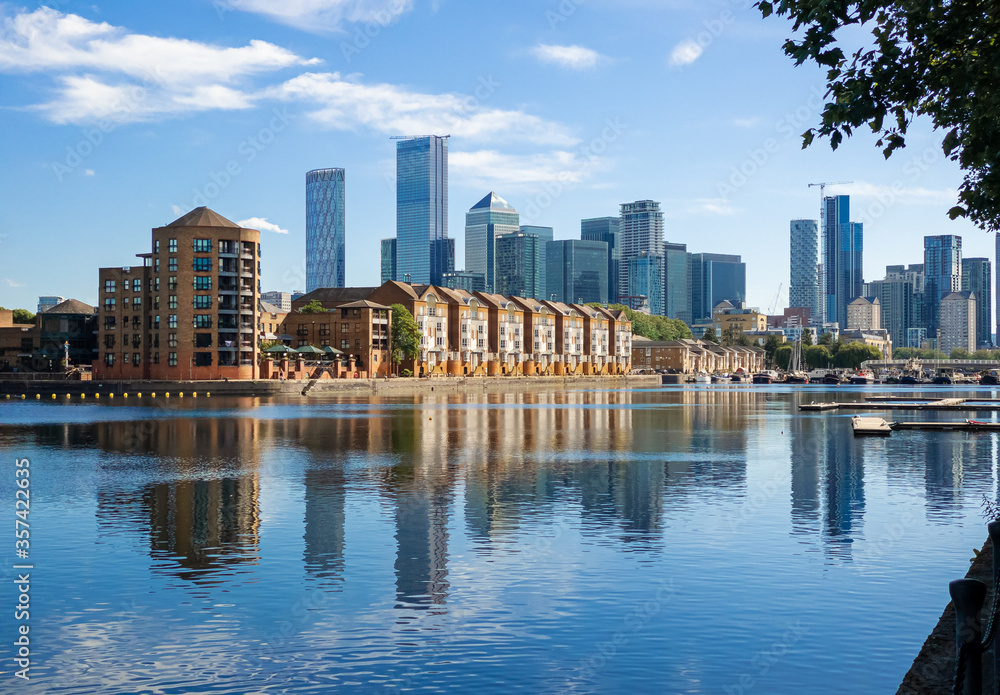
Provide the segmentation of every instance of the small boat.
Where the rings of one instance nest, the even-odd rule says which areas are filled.
[[[831,372],[825,375],[822,379],[822,383],[829,385],[838,385],[842,383],[841,377],[835,373]]]
[[[892,429],[890,424],[881,417],[876,417],[856,415],[852,419],[852,425],[854,436],[887,436],[891,434]]]
[[[745,381],[745,375],[736,373],[731,375],[730,380],[735,383],[741,383]]]
[[[762,373],[757,373],[752,376],[752,384],[772,384],[773,382],[772,376],[766,372],[760,372]]]
[[[859,372],[859,373],[850,377],[849,383],[853,385],[868,385],[874,383],[874,376],[867,372]]]
[[[1000,385],[1000,378],[998,378],[998,375],[991,372],[992,373],[986,373],[981,376],[979,382],[980,385],[989,385],[991,386]]]
[[[800,372],[791,372],[786,374],[784,381],[784,383],[791,384],[806,384],[810,382],[810,378],[807,374]]]
[[[899,385],[919,385],[927,383],[922,379],[918,377],[910,375],[904,375],[899,378]]]
[[[825,377],[821,376],[813,376],[809,378],[809,384],[821,384],[825,383]]]
[[[949,385],[953,384],[953,379],[946,375],[939,375],[933,379],[932,383],[938,385]]]
[[[731,382],[731,377],[727,374],[716,374],[711,376],[711,383],[722,383]]]

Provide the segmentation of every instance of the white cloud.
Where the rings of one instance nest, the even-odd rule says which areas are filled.
[[[503,139],[558,146],[570,146],[578,142],[563,125],[519,111],[484,107],[476,97],[453,94],[431,94],[416,92],[391,84],[365,84],[344,78],[338,73],[306,73],[290,80],[281,86],[267,90],[267,95],[279,98],[316,102],[320,108],[309,113],[310,117],[331,128],[348,129],[363,126],[391,135],[403,135],[428,133],[449,134],[469,140],[489,141]]]
[[[467,186],[475,188],[500,188],[504,190],[521,192],[538,190],[542,184],[555,184],[556,190],[585,182],[593,173],[606,167],[608,162],[593,158],[585,158],[568,151],[552,151],[538,154],[524,155],[505,154],[494,150],[454,151],[449,153],[449,169],[456,179],[460,179]]]
[[[835,195],[829,189],[835,189],[837,194],[844,194],[860,199],[871,199],[881,202],[936,205],[947,204],[953,204],[957,201],[958,193],[956,189],[942,189],[936,190],[913,186],[905,186],[900,183],[888,185],[879,185],[861,181],[849,184],[839,184],[835,186],[828,186],[827,195]]]
[[[673,67],[681,67],[689,65],[695,62],[702,54],[704,49],[699,43],[691,39],[686,39],[675,46],[671,53],[669,60],[669,64]]]
[[[701,198],[694,199],[688,207],[687,212],[694,214],[705,214],[719,216],[732,216],[736,213],[730,201],[724,198]]]
[[[92,169],[85,169],[84,171],[84,175],[87,176],[94,176],[96,172]]]
[[[754,127],[760,122],[760,118],[754,117],[752,118],[735,118],[732,120],[732,124],[737,127],[749,129]]]
[[[185,213],[177,204],[172,204],[171,207],[172,213],[179,218]]]
[[[572,45],[566,46],[539,44],[530,50],[534,56],[544,63],[548,63],[575,70],[586,70],[594,67],[605,58],[595,51],[581,46]]]
[[[236,222],[241,227],[249,229],[255,229],[259,231],[267,231],[279,234],[288,234],[289,230],[281,228],[277,225],[270,222],[265,218],[254,217]]]
[[[0,72],[16,73],[44,71],[57,74],[56,98],[38,107],[57,123],[80,123],[109,118],[118,123],[147,120],[166,114],[217,109],[242,109],[251,106],[254,98],[244,83],[254,76],[290,67],[316,64],[319,60],[306,60],[279,46],[255,39],[243,47],[224,47],[187,40],[128,33],[123,29],[43,7],[36,11],[5,18],[0,25]]]
[[[308,31],[325,32],[341,30],[346,23],[373,22],[384,27],[392,23],[396,18],[412,9],[413,0],[217,0],[216,7],[220,14],[232,10],[244,11],[263,15],[275,21]]]
[[[14,288],[19,287],[23,287],[26,285],[23,283],[17,282],[9,278],[4,278],[3,280],[8,286]]]

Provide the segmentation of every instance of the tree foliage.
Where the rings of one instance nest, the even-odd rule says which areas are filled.
[[[627,318],[632,324],[632,333],[653,340],[675,340],[693,337],[689,327],[683,321],[660,316],[647,315],[633,310],[622,304],[610,304],[607,309],[614,311],[621,310],[625,312]],[[603,306],[599,303],[589,303],[588,306],[599,308]]]
[[[299,309],[299,313],[304,314],[326,313],[327,311],[319,301],[314,299],[307,302],[304,306]]]
[[[840,346],[833,356],[832,362],[834,367],[842,368],[857,369],[861,366],[861,363],[867,360],[882,360],[882,353],[877,347],[858,342],[853,342]]]
[[[12,320],[14,324],[33,324],[37,315],[25,309],[12,309]],[[0,305],[0,310],[4,310],[6,309]]]
[[[961,166],[966,175],[959,191],[959,203],[948,212],[952,219],[963,215],[989,231],[1000,229],[1000,167],[1000,129],[996,128],[1000,104],[1000,81],[996,80],[1000,56],[1000,13],[995,2],[984,0],[764,0],[754,3],[765,18],[772,14],[789,18],[796,37],[786,40],[782,49],[798,65],[811,62],[826,69],[827,96],[819,125],[803,133],[803,148],[813,143],[816,136],[828,138],[833,150],[858,129],[866,126],[877,135],[877,143],[886,158],[906,145],[906,135],[915,118],[924,115],[943,136],[942,153]],[[857,41],[856,46],[847,47],[848,37]]]
[[[916,348],[901,347],[893,349],[893,358],[897,360],[920,359],[934,359],[941,360],[950,358],[947,354],[940,350],[936,350]]]
[[[831,361],[831,354],[829,349],[824,345],[811,345],[803,348],[803,360],[810,369],[814,369],[828,367]]]
[[[391,359],[393,363],[398,365],[403,359],[416,359],[420,353],[420,346],[421,332],[411,313],[401,304],[396,303],[390,306],[392,315],[391,326]]]
[[[709,342],[718,343],[719,341],[714,327],[710,327],[705,329],[701,339]]]
[[[803,346],[808,346],[813,345],[813,331],[809,328],[804,328],[801,334],[801,342]]]
[[[773,364],[782,370],[787,370],[790,364],[793,347],[792,345],[787,343],[778,346],[775,350],[772,358]]]

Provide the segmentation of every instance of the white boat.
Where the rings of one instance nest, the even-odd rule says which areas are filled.
[[[699,372],[691,377],[689,380],[689,383],[693,383],[706,384],[712,383],[712,378],[707,374],[703,372]]]

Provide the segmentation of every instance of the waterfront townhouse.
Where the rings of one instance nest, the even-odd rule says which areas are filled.
[[[421,333],[420,353],[415,360],[403,360],[401,367],[410,370],[415,376],[444,375],[448,373],[447,366],[449,349],[448,332],[449,305],[442,290],[434,285],[412,285],[397,281],[389,281],[375,289],[367,299],[388,306],[397,302],[405,307],[413,316]]]
[[[616,375],[627,374],[631,371],[632,359],[632,326],[624,310],[619,309],[615,310],[602,308],[601,311],[609,318],[610,374]]]
[[[583,319],[579,312],[566,303],[552,301],[545,301],[541,303],[552,311],[555,325],[555,339],[554,374],[559,375],[570,375],[582,373],[583,350],[584,336]]]
[[[604,312],[597,308],[579,304],[569,305],[576,310],[583,319],[583,334],[584,338],[583,355],[583,374],[603,375],[607,373],[609,353],[609,326],[610,320]]]
[[[554,311],[544,303],[538,300],[513,296],[509,298],[523,311],[524,321],[526,358],[523,365],[523,374],[549,376],[555,374],[556,341],[556,316]]]
[[[486,374],[490,376],[503,375],[521,375],[526,354],[523,345],[525,339],[524,328],[524,311],[516,303],[500,294],[476,292],[475,296],[487,307],[487,342],[489,353],[489,360]]]
[[[490,352],[487,345],[489,308],[481,299],[463,289],[438,288],[442,297],[448,306],[448,333],[449,339],[448,374],[455,376],[459,375],[472,376],[487,374],[487,364]]]
[[[152,229],[152,252],[137,255],[144,260],[140,267],[104,268],[99,270],[98,358],[94,363],[94,378],[144,378],[160,380],[209,379],[253,379],[258,373],[260,234],[258,230],[245,229],[205,207],[197,208],[166,226]]]

